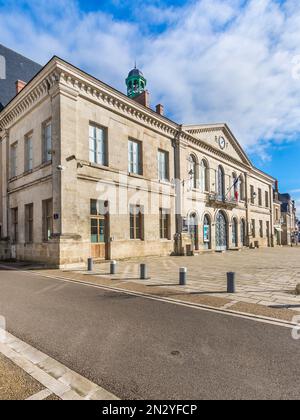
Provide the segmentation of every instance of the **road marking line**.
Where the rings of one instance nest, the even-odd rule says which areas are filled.
[[[37,393],[26,399],[27,400],[43,400],[49,396],[52,395],[51,391],[47,390],[49,389],[45,389]]]
[[[261,316],[244,312],[234,311],[227,309],[211,307],[207,305],[187,302],[172,298],[160,297],[140,292],[129,291],[125,289],[108,286],[99,285],[80,280],[76,280],[60,276],[54,276],[13,268],[9,268],[13,270],[19,271],[25,274],[34,275],[41,277],[59,280],[80,286],[84,286],[102,289],[103,290],[113,291],[117,293],[121,293],[141,297],[146,299],[158,301],[177,305],[219,314],[249,320],[255,322],[263,323],[290,329],[294,329],[294,327],[299,325],[291,321],[279,320],[275,318]],[[0,267],[7,267],[0,264]]]
[[[8,332],[0,329],[0,352],[46,388],[46,390],[64,400],[117,400],[120,399],[113,394],[67,367],[54,359],[25,343]],[[34,358],[35,353],[40,357]],[[59,376],[56,372],[60,372]],[[33,399],[33,396],[29,398]]]

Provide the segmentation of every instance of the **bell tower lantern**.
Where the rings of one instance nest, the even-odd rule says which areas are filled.
[[[142,72],[138,69],[137,69],[135,65],[135,68],[129,72],[128,76],[126,80],[127,92],[127,96],[133,99],[137,97],[143,93],[145,91],[146,87],[147,81],[144,77]]]

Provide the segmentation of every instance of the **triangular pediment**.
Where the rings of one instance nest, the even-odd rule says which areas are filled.
[[[222,152],[247,165],[253,166],[252,165],[250,160],[241,146],[227,125],[228,124],[213,124],[209,125],[199,125],[183,126],[183,130],[191,135],[195,138],[200,140],[206,143],[216,150]]]

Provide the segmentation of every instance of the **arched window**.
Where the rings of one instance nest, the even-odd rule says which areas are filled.
[[[223,200],[225,197],[225,175],[223,167],[220,165],[218,168],[218,175],[217,186],[217,190],[218,198]]]
[[[200,169],[200,188],[201,192],[208,191],[209,191],[209,170],[207,161],[203,159],[201,162]]]
[[[190,155],[189,160],[189,168],[190,186],[192,188],[197,188],[197,161],[195,156],[194,155]]]

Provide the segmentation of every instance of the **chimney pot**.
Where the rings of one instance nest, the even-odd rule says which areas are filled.
[[[164,114],[164,106],[162,104],[158,104],[157,106],[156,104],[156,113],[158,113],[158,114],[163,116]]]
[[[17,80],[15,84],[16,84],[16,94],[17,94],[25,87],[27,83],[21,80]]]

